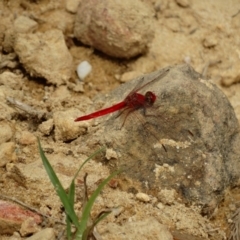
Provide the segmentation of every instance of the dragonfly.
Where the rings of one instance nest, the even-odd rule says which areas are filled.
[[[167,69],[159,75],[148,82],[139,87],[134,88],[125,98],[124,100],[111,106],[94,112],[77,118],[74,120],[75,122],[88,120],[91,119],[100,117],[117,111],[123,110],[118,116],[124,111],[128,109],[129,110],[125,117],[125,118],[122,125],[123,126],[129,114],[134,111],[142,108],[144,110],[147,108],[152,107],[157,98],[157,97],[152,91],[148,91],[144,94],[139,93],[140,90],[148,85],[149,85],[158,79],[158,80],[166,76],[169,71],[169,69]]]

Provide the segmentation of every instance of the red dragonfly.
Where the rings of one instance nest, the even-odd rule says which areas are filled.
[[[162,73],[161,74],[150,81],[141,86],[137,88],[132,90],[125,98],[124,100],[107,108],[102,109],[97,111],[90,114],[79,117],[74,120],[75,122],[79,121],[88,120],[94,118],[100,117],[114,112],[119,110],[124,109],[124,110],[129,109],[128,113],[126,115],[122,125],[123,126],[127,117],[131,112],[141,108],[145,109],[152,106],[156,100],[157,96],[152,92],[151,91],[147,91],[144,95],[137,92],[140,90],[147,85],[148,85],[156,80],[164,77],[169,71],[169,68]],[[122,112],[118,115],[119,116]]]

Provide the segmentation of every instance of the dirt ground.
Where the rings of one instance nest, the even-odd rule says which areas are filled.
[[[94,122],[81,123],[76,130],[81,137],[74,141],[63,135],[63,131],[55,127],[67,124],[75,118],[87,112],[113,104],[104,102],[100,99],[124,82],[132,79],[144,73],[148,73],[170,65],[188,63],[197,71],[208,77],[226,94],[234,109],[237,117],[240,122],[240,53],[239,49],[240,39],[237,34],[240,26],[240,4],[238,0],[227,1],[223,0],[214,1],[168,0],[157,1],[153,0],[147,2],[155,12],[152,21],[154,32],[154,37],[146,54],[127,60],[112,58],[94,49],[77,42],[73,35],[73,28],[75,13],[69,13],[66,8],[67,1],[47,0],[32,1],[28,0],[1,0],[0,5],[1,23],[4,27],[0,31],[0,38],[4,38],[4,33],[11,30],[14,20],[21,15],[26,16],[39,24],[34,32],[43,32],[54,29],[59,29],[63,32],[65,40],[72,58],[70,79],[64,83],[59,85],[50,82],[43,77],[37,77],[24,67],[24,61],[17,57],[13,57],[17,50],[10,45],[8,50],[4,41],[0,42],[2,51],[0,62],[0,74],[8,72],[15,74],[7,80],[0,81],[1,113],[1,131],[4,139],[1,143],[0,152],[1,156],[8,154],[8,162],[0,162],[0,194],[20,201],[56,219],[63,221],[64,215],[61,204],[52,187],[42,165],[37,146],[36,137],[40,138],[44,150],[63,184],[67,188],[77,168],[95,149],[89,149],[89,145],[94,146],[94,141],[91,137],[91,130],[94,126]],[[160,222],[169,229],[175,240],[226,239],[232,214],[239,208],[239,188],[226,190],[225,198],[211,216],[202,216],[198,206],[186,206],[177,200],[161,202],[155,196],[149,196],[148,200],[136,197],[135,193],[125,191],[121,186],[123,179],[118,179],[120,187],[107,186],[97,200],[92,213],[94,217],[102,210],[108,208],[117,208],[115,216],[111,215],[98,225],[98,231],[103,239],[157,239],[151,227],[151,222],[155,223],[157,229]],[[82,204],[83,176],[87,171],[89,192],[93,191],[101,180],[109,176],[109,169],[101,162],[90,161],[79,175],[77,189],[76,209],[80,212]],[[86,59],[92,66],[92,73],[83,81],[79,80],[75,71],[78,64]],[[133,231],[129,230],[131,222],[145,222],[144,232],[139,236]],[[9,97],[19,100],[36,111],[27,112],[16,108],[16,104],[10,104]],[[65,227],[51,220],[47,227],[53,227],[58,239]],[[26,239],[17,232],[0,235],[0,239]],[[50,69],[60,61],[57,59],[49,63]],[[171,199],[171,193],[166,193],[165,198]],[[49,116],[41,117],[40,114],[48,112]],[[142,225],[136,225],[136,229],[142,230]],[[37,230],[46,227],[42,225]],[[61,123],[61,119],[67,122]],[[124,232],[125,236],[120,235]]]

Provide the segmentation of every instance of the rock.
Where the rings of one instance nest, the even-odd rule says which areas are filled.
[[[15,31],[21,33],[32,32],[37,29],[38,23],[35,21],[25,16],[19,16],[15,19],[14,23],[14,27]]]
[[[9,28],[5,31],[4,40],[2,46],[3,46],[3,50],[7,53],[9,53],[13,52],[13,47],[15,39],[15,30],[14,32],[13,28]]]
[[[0,167],[2,167],[6,165],[8,163],[13,162],[17,160],[17,157],[15,151],[15,143],[13,142],[8,142],[6,143],[2,143],[0,146]]]
[[[33,219],[36,224],[40,224],[42,220],[40,216],[28,210],[23,209],[16,205],[9,202],[4,201],[0,200],[0,230],[1,234],[11,234],[15,231],[17,231],[20,229],[21,225],[24,221],[30,217]]]
[[[69,52],[66,46],[65,42],[64,37],[61,31],[57,30],[50,30],[43,33],[24,33],[18,34],[14,44],[14,49],[27,72],[32,76],[39,77],[44,77],[50,83],[58,85],[65,83],[70,79],[72,71],[72,57]]]
[[[27,180],[24,174],[20,168],[15,164],[11,163],[7,163],[6,166],[7,176],[6,174],[7,178],[11,178],[12,179],[16,182],[21,186],[26,188],[26,184]]]
[[[106,149],[106,153],[105,156],[107,160],[111,160],[119,158],[117,156],[116,150],[115,152],[113,149],[108,149],[110,148]]]
[[[16,113],[16,110],[11,107],[5,103],[4,103],[0,101],[0,110],[1,114],[0,117],[0,121],[5,120],[11,120],[13,115],[17,114]],[[2,97],[2,93],[5,94],[2,92],[1,85],[0,87],[0,100],[3,96]],[[7,130],[2,130],[4,131],[1,131],[0,136],[0,144],[2,140],[2,138],[1,140],[2,132],[5,132]],[[0,126],[1,128],[1,124],[0,122]]]
[[[126,110],[116,119],[117,113],[104,117],[99,125],[99,131],[95,132],[96,142],[99,138],[100,145],[105,144],[118,153],[119,159],[111,163],[126,170],[126,175],[138,182],[142,182],[142,188],[147,190],[150,195],[157,196],[159,189],[174,189],[183,201],[201,205],[204,213],[211,213],[222,199],[226,188],[235,186],[239,184],[240,170],[240,144],[239,125],[233,109],[225,95],[209,80],[205,79],[188,65],[169,67],[169,72],[165,69],[145,75],[123,85],[111,93],[104,101],[112,103],[121,101],[138,83],[138,89],[142,84],[150,83],[138,91],[143,94],[147,91],[153,91],[157,98],[152,106],[130,112]]]
[[[44,240],[42,239],[47,240],[55,240],[56,238],[55,239],[54,229],[52,228],[47,228],[45,229],[44,229],[40,231],[32,236],[28,238],[25,239],[28,240]]]
[[[153,36],[152,24],[154,13],[150,6],[138,0],[132,1],[127,0],[114,2],[110,0],[94,1],[96,0],[82,0],[79,5],[75,21],[74,34],[76,38],[85,44],[93,47],[111,56],[121,58],[130,58],[146,52],[148,45],[152,40]]]
[[[210,48],[215,47],[218,43],[218,37],[213,35],[214,34],[210,34],[204,38],[203,42],[203,46],[206,48]]]
[[[50,135],[51,131],[52,131],[54,126],[53,121],[53,119],[50,119],[46,121],[41,123],[38,128],[40,132],[44,134],[45,135]]]
[[[66,2],[66,10],[71,13],[75,13],[74,14],[77,12],[78,6],[81,0],[69,0],[67,1]]]
[[[13,52],[6,54],[1,54],[0,52],[0,66],[1,70],[3,68],[15,69],[14,68],[18,67],[19,63],[17,59],[17,55]]]
[[[166,189],[162,189],[158,194],[158,199],[163,203],[166,205],[170,205],[173,204],[176,199],[177,194],[175,190],[173,189],[170,190]]]
[[[147,194],[143,193],[138,193],[137,192],[136,197],[139,201],[146,202],[150,202],[150,198]]]
[[[11,140],[11,139],[13,136],[13,132],[11,127],[10,127],[9,123],[8,123],[4,121],[3,121],[1,122],[0,123],[0,130],[1,128],[0,135],[0,144],[4,143],[10,140]]]
[[[92,69],[92,65],[87,61],[86,60],[82,61],[82,62],[78,64],[76,71],[78,76],[80,80],[83,80],[91,73]]]
[[[30,217],[23,221],[23,222],[21,226],[20,232],[21,236],[25,237],[30,235],[31,234],[35,233],[40,229],[36,222],[35,222],[34,218]]]
[[[17,138],[16,136],[18,143],[19,143],[23,145],[27,145],[36,144],[37,140],[35,136],[31,132],[27,131],[23,131],[19,133],[17,133]]]
[[[87,129],[87,123],[78,123],[74,122],[74,119],[78,117],[81,113],[79,110],[75,109],[70,109],[66,111],[58,111],[53,114],[53,118],[55,127],[55,138],[58,140],[63,141],[67,141],[72,140],[76,138],[80,135],[85,133]]]
[[[127,222],[124,225],[120,226],[115,223],[109,223],[104,225],[106,226],[102,227],[98,227],[99,233],[104,239],[120,240],[131,239],[144,240],[148,239],[161,240],[173,240],[173,238],[167,227],[161,224],[153,217],[146,217],[144,220]]]

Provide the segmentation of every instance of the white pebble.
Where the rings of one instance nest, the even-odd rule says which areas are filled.
[[[136,194],[136,198],[140,201],[145,202],[150,202],[150,198],[147,194],[139,192],[139,193]]]
[[[77,72],[78,76],[82,81],[92,70],[92,66],[88,63],[90,62],[84,61],[80,63],[77,67]]]

